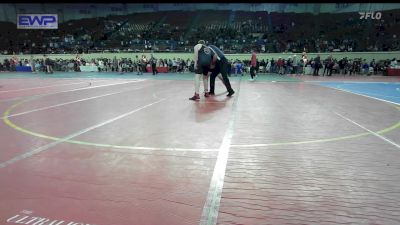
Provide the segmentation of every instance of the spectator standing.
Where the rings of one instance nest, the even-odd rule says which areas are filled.
[[[156,66],[157,61],[154,57],[152,53],[151,55],[150,62],[151,63],[152,71],[153,75],[159,74],[158,73]]]
[[[373,59],[370,63],[370,67],[374,68],[373,69],[374,75],[378,74],[377,73],[377,65],[375,61],[375,59]]]
[[[319,74],[319,70],[321,66],[321,64],[320,55],[318,54],[316,58],[314,60],[314,71],[313,76],[318,76]]]
[[[293,70],[294,74],[296,74],[297,76],[298,72],[299,64],[299,60],[296,54],[294,56],[293,54],[292,62]]]
[[[36,70],[35,63],[35,59],[34,61],[33,55],[30,56],[30,60],[29,65],[30,63],[32,73],[37,73]]]
[[[51,59],[49,57],[45,56],[45,63],[46,69],[46,73],[51,73],[52,75],[53,71],[53,63]]]
[[[282,58],[280,57],[279,56],[277,63],[277,69],[279,74],[282,75],[284,74],[284,62]]]
[[[254,81],[255,79],[255,74],[256,70],[257,62],[256,54],[254,50],[252,50],[252,53],[250,67],[250,74],[251,76],[250,81]]]
[[[305,75],[305,68],[307,67],[308,61],[308,57],[306,53],[307,52],[303,52],[302,54],[303,68],[302,74]]]
[[[143,54],[142,56],[141,63],[142,70],[143,72],[147,72],[147,66],[148,60],[146,56],[146,55]]]
[[[366,61],[365,58],[362,65],[363,73],[365,75],[369,75],[369,65]]]
[[[137,54],[136,56],[135,62],[137,73],[137,75],[143,75],[142,66],[141,58],[140,60]]]

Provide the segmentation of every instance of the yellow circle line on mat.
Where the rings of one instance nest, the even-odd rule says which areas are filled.
[[[61,142],[65,142],[74,144],[91,146],[102,147],[115,148],[122,149],[145,150],[162,150],[185,151],[218,151],[218,149],[197,149],[175,148],[172,147],[168,148],[147,147],[135,146],[126,146],[106,144],[89,142],[73,140],[65,140]],[[63,139],[63,138],[56,137],[38,133],[36,132],[31,131],[21,127],[12,122],[8,117],[13,109],[15,109],[15,108],[23,103],[24,103],[37,98],[32,98],[30,99],[24,100],[17,103],[8,108],[3,114],[3,119],[4,123],[8,125],[10,127],[16,130],[29,135],[41,138],[55,141],[59,141]]]
[[[345,136],[330,138],[305,141],[283,142],[278,143],[260,144],[251,144],[235,145],[231,145],[231,147],[255,147],[272,146],[295,145],[315,143],[331,142],[336,141],[351,139],[364,136],[371,135],[370,131],[357,134]],[[19,102],[13,105],[6,110],[3,114],[3,120],[5,124],[14,129],[23,133],[33,136],[37,137],[51,140],[58,141],[62,140],[62,138],[42,134],[28,130],[17,125],[8,119],[11,111],[18,106],[33,99],[28,99]],[[106,144],[97,143],[81,141],[73,140],[66,140],[62,142],[64,142],[82,145],[101,147],[117,148],[121,149],[150,150],[158,150],[156,149],[164,150],[169,149],[173,150],[177,150],[181,148],[156,148],[133,146],[126,146]],[[383,134],[398,128],[400,127],[400,121],[395,124],[391,126],[381,130],[377,131],[378,134]],[[218,149],[199,149],[197,150],[211,151],[215,151]],[[390,104],[398,110],[400,110],[400,107]],[[180,150],[185,150],[184,148]]]

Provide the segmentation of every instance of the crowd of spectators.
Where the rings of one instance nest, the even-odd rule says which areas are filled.
[[[194,71],[194,61],[190,59],[172,58],[174,59],[157,59],[151,54],[149,58],[144,54],[140,56],[138,55],[132,58],[102,58],[88,59],[79,55],[74,59],[63,59],[61,58],[51,59],[45,55],[41,58],[19,58],[15,56],[0,62],[0,71],[16,71],[16,66],[29,66],[33,68],[33,72],[43,72],[52,73],[53,71],[68,72],[80,72],[80,66],[96,66],[99,72],[139,73],[148,72],[153,63],[157,67],[165,67],[167,72],[176,73],[186,73]],[[294,54],[285,59],[280,57],[276,59],[257,59],[256,73],[268,73],[284,75],[288,74],[323,75],[331,76],[332,74],[351,75],[386,75],[387,68],[400,68],[400,63],[396,58],[376,61],[375,59],[368,62],[366,59],[358,58],[351,59],[347,57],[341,58],[335,58],[331,55],[322,60],[319,55],[316,57],[304,60],[303,56]],[[229,59],[228,76],[242,76],[250,72],[250,60]]]
[[[61,58],[51,59],[45,55],[40,59],[31,57],[31,58],[19,58],[15,56],[0,62],[0,71],[16,71],[17,66],[23,67],[24,66],[33,67],[36,72],[48,72],[48,65],[52,71],[69,72],[80,72],[80,66],[95,66],[98,68],[98,72],[148,72],[148,68],[152,66],[153,62],[158,67],[166,67],[168,72],[177,73],[184,73],[193,71],[194,65],[194,61],[189,59],[174,58],[172,59],[155,59],[152,55],[148,58],[144,53],[140,58],[137,54],[134,58],[119,58],[115,57],[111,59],[107,58],[101,58],[89,59],[83,58],[78,54],[75,59],[63,59]]]
[[[190,52],[199,39],[207,40],[219,47],[226,53],[249,53],[253,48],[260,52],[272,53],[283,52],[327,52],[392,51],[400,50],[400,10],[382,11],[382,18],[378,20],[367,19],[361,20],[357,12],[335,14],[323,13],[319,14],[301,13],[235,12],[223,12],[218,16],[219,11],[211,12],[175,12],[163,13],[159,12],[120,16],[111,16],[104,18],[94,18],[69,21],[60,24],[58,30],[17,30],[16,25],[8,22],[1,22],[1,26],[6,32],[0,35],[0,53],[9,54],[13,52],[27,54],[77,53],[88,52],[144,52],[148,51],[163,52]]]
[[[319,56],[309,59],[304,63],[303,59],[296,55],[287,57],[287,59],[280,58],[276,59],[257,61],[257,71],[264,73],[275,73],[283,75],[286,74],[297,74],[331,76],[332,74],[351,75],[386,75],[387,68],[399,68],[400,64],[396,58],[376,61],[374,59],[368,62],[366,59],[358,58],[350,59],[346,57],[339,59],[330,56],[323,60],[321,60]],[[244,63],[247,67],[249,63],[248,61]]]

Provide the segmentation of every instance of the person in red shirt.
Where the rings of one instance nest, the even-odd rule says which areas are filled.
[[[250,73],[251,77],[250,81],[254,81],[255,77],[256,66],[257,64],[256,54],[254,50],[252,50],[251,62],[250,69]]]
[[[282,58],[280,56],[277,62],[278,70],[280,72],[277,72],[281,75],[285,74],[284,73],[284,62]]]

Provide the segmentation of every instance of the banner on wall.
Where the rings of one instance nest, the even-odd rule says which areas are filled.
[[[56,14],[18,14],[17,17],[17,29],[58,29],[58,15]]]

